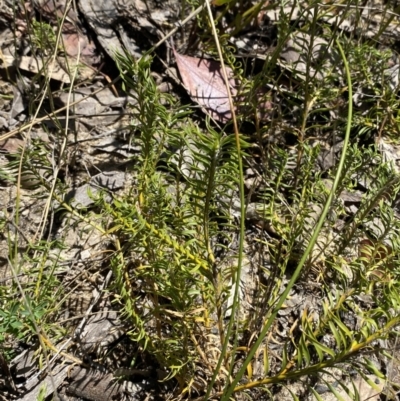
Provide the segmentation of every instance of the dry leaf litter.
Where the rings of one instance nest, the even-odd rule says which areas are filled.
[[[125,51],[138,58],[167,33],[164,27],[169,27],[180,20],[180,2],[101,0],[77,1],[77,9],[67,8],[64,1],[38,0],[16,4],[8,0],[0,0],[0,94],[0,135],[6,134],[28,122],[30,117],[27,107],[28,91],[38,89],[32,77],[46,77],[60,85],[77,84],[72,93],[58,91],[53,94],[57,107],[67,107],[72,102],[81,101],[69,109],[69,119],[61,112],[57,121],[67,133],[67,161],[62,167],[72,205],[78,208],[91,208],[96,192],[120,193],[133,184],[134,179],[129,172],[130,157],[139,151],[129,144],[130,127],[127,105],[135,100],[110,86],[109,67],[117,52]],[[35,354],[36,349],[19,347],[20,355],[11,362],[10,367],[0,361],[0,393],[3,400],[35,400],[42,385],[46,384],[46,395],[54,394],[54,384],[65,401],[83,399],[98,401],[113,399],[145,400],[168,397],[161,392],[169,390],[158,382],[162,374],[151,359],[147,368],[132,373],[136,381],[117,382],[117,375],[128,365],[133,346],[124,334],[129,329],[112,306],[105,289],[110,279],[102,254],[109,250],[109,244],[88,224],[70,217],[54,222],[54,209],[50,210],[49,219],[43,222],[43,211],[47,208],[46,199],[32,197],[35,185],[30,171],[23,171],[20,192],[11,184],[1,180],[0,208],[13,214],[18,195],[24,234],[18,236],[18,248],[23,249],[46,232],[52,232],[53,238],[63,237],[67,248],[53,257],[60,259],[55,275],[63,276],[63,286],[71,291],[63,306],[65,327],[75,332],[74,347],[70,349],[64,340],[54,346],[65,353],[53,360],[47,371],[39,369]],[[232,117],[220,63],[211,57],[202,57],[198,54],[187,55],[179,50],[173,50],[182,83],[192,100],[208,115],[220,124],[228,123]],[[295,73],[296,79],[304,79],[305,74],[314,74],[317,80],[324,80],[324,70],[339,68],[338,55],[329,42],[322,38],[314,38],[312,55],[308,51],[310,36],[296,29],[282,50],[277,66],[288,73]],[[292,334],[305,309],[317,320],[322,306],[320,300],[315,299],[314,286],[303,284],[294,287],[278,316],[278,324],[270,339],[269,347],[273,355]],[[37,117],[42,118],[46,131],[39,125],[33,126],[29,135],[13,135],[0,142],[0,166],[6,166],[10,156],[38,140],[47,154],[49,166],[57,166],[55,150],[58,145],[51,133],[58,127],[50,114],[53,106],[44,100]],[[279,14],[278,9],[270,8],[260,17],[259,26],[250,26],[248,31],[231,39],[240,56],[262,61],[276,44],[276,25]],[[261,264],[267,271],[271,263],[257,243],[251,240],[254,233],[248,232],[241,281],[241,296],[244,300],[244,315],[252,313],[260,283],[268,279],[255,267]],[[39,59],[29,52],[27,21],[37,14],[48,21],[56,33],[59,29],[59,18],[66,15],[61,34],[63,52],[56,57],[44,53]],[[367,28],[356,33],[372,37],[384,26],[382,41],[398,40],[400,33],[398,16],[389,20],[380,3],[369,1],[360,17]],[[246,218],[259,232],[272,237],[279,236],[266,215],[262,202],[250,201],[246,209]],[[349,215],[356,213],[361,199],[367,192],[373,177],[354,177],[358,190],[341,192],[339,197]],[[259,118],[267,120],[279,109],[283,91],[267,85],[264,93],[255,95],[260,106]],[[348,399],[338,383],[346,380],[342,372],[332,370],[315,382],[314,387],[324,401],[333,400],[326,383],[335,387],[344,400]],[[320,138],[318,143],[324,150],[316,168],[326,172],[337,162],[341,149],[341,142]],[[275,400],[290,400],[290,391],[305,400],[311,399],[306,382],[299,381],[275,390]],[[342,8],[338,5],[332,7],[325,17],[326,24],[349,33],[356,29],[352,20],[341,20]],[[0,281],[5,282],[13,278],[7,263],[9,238],[0,235]],[[378,145],[384,157],[398,169],[400,149],[381,136]],[[306,222],[307,229],[297,244],[301,252],[301,242],[307,241],[324,205],[314,203],[306,206],[311,212]],[[330,247],[332,232],[323,231],[314,250],[315,269],[323,265],[323,251]],[[246,172],[246,185],[249,191],[261,191],[258,167],[253,165]],[[379,400],[379,391],[370,388],[360,376],[356,380],[362,400]],[[398,87],[398,60],[394,60],[385,71],[393,89]],[[231,94],[237,101],[242,84],[233,78],[233,71],[227,67]],[[240,203],[236,193],[228,194],[233,216],[240,214]],[[303,9],[299,6],[286,9],[294,22]],[[350,311],[346,323],[355,330],[358,323]],[[383,225],[377,221],[368,228],[379,235]],[[254,366],[254,377],[262,377],[262,363]],[[361,89],[354,94],[354,103],[360,102],[365,95]],[[50,182],[49,171],[42,169],[43,180]],[[370,377],[381,390],[384,386],[377,377]],[[21,73],[16,79],[8,81],[7,72],[16,76],[17,70]],[[271,372],[280,362],[271,357]],[[398,366],[394,363],[392,380],[397,381],[396,373]],[[328,192],[333,184],[327,180],[323,182]],[[10,232],[18,230],[9,218]],[[372,301],[367,298],[357,302],[367,304]],[[16,171],[9,171],[10,178],[16,177]],[[334,229],[341,230],[339,218]],[[295,83],[290,83],[285,90],[290,91]],[[272,137],[277,138],[280,133],[278,128]],[[305,19],[313,19],[311,15],[301,15]],[[15,41],[21,44],[18,52],[15,46]],[[162,75],[160,85],[167,83]],[[225,262],[236,264],[234,258]],[[328,347],[332,339],[325,338]],[[79,322],[83,323],[77,333]]]

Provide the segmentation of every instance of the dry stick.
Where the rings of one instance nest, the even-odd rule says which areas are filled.
[[[57,164],[54,169],[53,176],[53,182],[50,191],[42,216],[42,221],[46,221],[48,216],[51,204],[52,195],[55,190],[57,182],[57,178],[61,168],[61,163],[67,144],[69,117],[70,109],[68,108],[66,113],[65,122],[66,120],[64,137],[59,150],[59,160]],[[68,105],[70,104],[73,88],[74,83],[77,76],[79,62],[80,60],[81,50],[80,41],[78,41],[78,53],[76,58],[76,62],[74,66],[71,81],[71,85],[68,93],[67,104]],[[43,237],[45,227],[44,223],[41,228],[41,230],[39,226],[35,234],[34,239],[38,234],[40,229],[39,239]],[[70,6],[70,2],[65,10],[65,14]],[[61,24],[62,27],[63,20]],[[61,32],[61,26],[60,29]]]
[[[77,327],[74,332],[73,339],[75,342],[80,340],[80,336],[82,332],[82,330],[86,323],[90,314],[91,314],[94,307],[98,302],[99,301],[102,294],[102,292],[108,285],[112,275],[112,270],[110,270],[107,275],[98,293],[93,299],[86,312],[83,318]]]
[[[49,349],[54,350],[54,355],[49,363],[53,363],[60,355],[73,362],[74,363],[78,363],[79,359],[75,358],[74,356],[64,352],[62,350],[67,347],[71,339],[69,339],[61,345],[60,349],[57,349],[47,338],[42,335],[42,339]],[[43,374],[49,368],[46,366],[38,370],[38,372],[28,379],[23,387],[30,388],[36,387],[39,383]]]
[[[204,7],[204,5],[201,5],[188,16],[181,22],[177,24],[179,25],[172,30],[164,37],[151,48],[146,54],[148,54],[152,52],[168,39],[174,34],[183,26],[188,22],[194,17],[198,15]]]
[[[91,94],[80,99],[76,101],[66,105],[43,117],[36,118],[31,122],[13,130],[4,135],[0,136],[0,141],[11,137],[16,134],[20,133],[43,121],[47,119],[55,116],[71,107],[76,105],[85,100],[99,93],[106,88],[112,87],[116,83],[121,79],[121,76],[127,71],[124,71],[117,77],[110,82],[105,86],[96,90]],[[146,55],[152,52],[162,44],[169,38],[178,31],[180,27],[184,25],[200,13],[204,6],[200,6],[195,10],[186,18],[180,22],[178,26],[172,30],[149,50],[144,54]]]
[[[121,79],[121,76],[119,76],[105,86],[98,89],[91,93],[91,94],[58,109],[53,112],[48,114],[45,116],[38,118],[31,122],[13,130],[6,134],[0,136],[0,141],[11,137],[16,134],[20,133],[49,118],[51,118],[73,106],[74,106],[87,99],[97,94],[106,88],[110,87]]]
[[[50,372],[50,362],[47,350],[42,340],[42,328],[38,325],[25,293],[20,282],[16,276],[16,272],[10,260],[9,263],[16,282],[27,309],[29,312],[33,325],[35,331],[42,348],[43,354],[46,361],[46,366],[55,397],[58,398],[58,389],[55,383],[53,376]],[[34,119],[36,118],[43,103],[45,98],[45,94],[49,87],[49,83],[56,64],[57,51],[62,37],[61,32],[63,31],[60,29],[57,36],[54,53],[51,59],[49,72],[46,77],[45,80],[44,90],[37,109],[35,113]],[[22,147],[21,156],[19,166],[19,171],[17,181],[16,211],[16,225],[18,225],[19,219],[18,220],[19,215],[20,193],[23,162],[25,147]],[[65,20],[67,11],[72,1],[70,0],[66,6],[65,11],[60,24],[61,27]],[[16,265],[18,262],[18,252],[16,252],[15,260],[13,261]],[[32,124],[29,127],[28,137],[33,126]],[[42,227],[42,232],[44,229],[44,224]],[[44,214],[42,218],[46,215]],[[48,205],[50,200],[49,198]]]

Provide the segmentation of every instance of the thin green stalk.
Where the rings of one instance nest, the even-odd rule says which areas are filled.
[[[334,182],[330,193],[318,222],[315,228],[314,233],[293,275],[286,288],[278,300],[276,305],[260,334],[257,340],[250,350],[242,366],[229,387],[222,396],[221,401],[228,401],[231,395],[235,390],[237,384],[245,374],[247,367],[251,362],[257,350],[261,344],[275,319],[281,307],[298,278],[306,261],[311,253],[325,220],[331,205],[335,193],[339,184],[343,169],[349,142],[352,117],[353,112],[352,107],[352,83],[348,63],[342,47],[336,38],[335,41],[340,53],[344,64],[348,85],[348,118],[343,148]]]
[[[238,265],[233,279],[235,283],[235,288],[230,318],[221,352],[219,359],[213,373],[212,379],[209,383],[204,399],[207,400],[211,392],[217,377],[219,375],[221,366],[227,355],[227,350],[234,325],[236,316],[238,310],[239,288],[243,256],[245,228],[245,201],[244,184],[243,167],[242,154],[239,131],[232,96],[230,91],[230,87],[222,52],[218,38],[218,34],[213,20],[213,16],[210,5],[209,0],[205,0],[206,5],[218,54],[221,64],[222,73],[225,85],[227,89],[228,97],[232,118],[238,157],[239,193],[241,207],[239,236]],[[233,352],[229,372],[230,373],[233,367],[234,357]],[[234,349],[236,348],[237,338],[236,332],[234,343]],[[227,385],[229,382],[229,378],[227,378]]]

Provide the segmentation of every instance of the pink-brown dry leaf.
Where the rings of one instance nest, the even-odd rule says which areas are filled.
[[[232,119],[232,114],[230,108],[227,89],[225,83],[222,72],[221,64],[213,60],[202,59],[188,56],[181,55],[173,49],[179,71],[183,82],[192,100],[201,105],[206,112],[217,121],[225,123]],[[230,87],[230,91],[233,98],[237,95],[237,86],[233,76],[233,70],[226,66],[226,71],[228,76]]]
[[[67,17],[62,26],[62,31],[63,43],[65,51],[70,57],[75,57],[79,54],[81,60],[87,64],[92,65],[98,64],[100,60],[94,43],[89,41],[89,40],[79,27],[80,25],[79,19],[77,14],[72,7],[66,8],[68,3],[64,0],[34,0],[35,5],[40,14],[50,19],[56,25],[57,20],[62,18],[67,11]]]
[[[0,153],[16,154],[17,153],[23,148],[25,144],[23,140],[16,138],[12,137],[1,141],[0,142]]]
[[[67,54],[72,57],[77,57],[79,53],[79,59],[90,65],[94,65],[100,63],[100,57],[98,56],[96,48],[94,42],[89,42],[88,38],[83,34],[78,31],[76,32],[71,32],[62,34],[64,48]]]

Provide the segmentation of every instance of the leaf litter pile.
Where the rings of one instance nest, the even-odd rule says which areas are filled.
[[[396,48],[400,35],[400,21],[395,4],[371,1],[344,5],[303,2],[273,3],[215,1],[212,8],[226,65],[227,87],[210,28],[207,12],[196,3],[112,0],[67,2],[54,0],[22,2],[0,0],[0,373],[0,400],[108,400],[227,399],[229,390],[235,399],[322,400],[371,400],[396,399],[400,381],[396,334],[399,321],[400,226],[398,194],[400,155],[398,121],[399,60]],[[349,152],[332,205],[296,283],[290,283],[314,232],[332,188],[345,142],[344,135],[349,119],[351,123]],[[237,116],[242,143],[245,205],[241,208],[232,111]],[[345,65],[335,40],[340,40],[350,69],[353,113],[348,115],[349,91]],[[242,259],[238,255],[241,239],[239,226],[242,212],[245,218]],[[244,362],[259,338],[260,342],[250,361]],[[164,39],[174,29],[174,46]],[[290,289],[283,303],[277,302],[289,285]],[[241,259],[240,278],[234,274]],[[182,16],[193,15],[181,26]],[[230,108],[228,90],[235,104]]]

